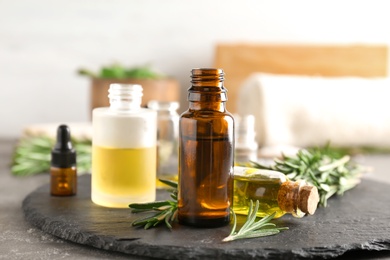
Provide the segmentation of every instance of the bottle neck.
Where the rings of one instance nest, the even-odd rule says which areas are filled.
[[[119,84],[115,83],[110,85],[109,94],[110,109],[116,111],[124,111],[137,110],[141,108],[143,92],[142,86],[137,84]]]
[[[215,111],[224,112],[226,111],[226,107],[225,102],[211,102],[201,101],[203,102],[190,101],[189,104],[189,110],[199,110],[197,111],[204,110],[211,110]]]
[[[177,111],[177,110],[179,107],[179,103],[175,101],[164,101],[152,100],[147,103],[147,107],[153,110],[155,110],[157,111],[159,116],[170,116],[168,117],[178,116]]]
[[[222,69],[193,69],[191,77],[192,86],[188,90],[189,110],[209,110],[220,111],[222,112],[226,110],[225,103],[227,100],[227,91],[224,87],[223,83],[224,79],[224,73]]]

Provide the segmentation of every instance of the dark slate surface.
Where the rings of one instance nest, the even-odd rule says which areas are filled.
[[[262,257],[268,259],[297,259],[318,257],[323,258],[332,258],[342,255],[347,252],[365,252],[369,250],[390,250],[390,185],[368,180],[364,180],[358,187],[348,192],[343,196],[330,199],[328,208],[319,208],[315,215],[301,219],[296,219],[288,215],[273,221],[279,226],[287,226],[291,228],[275,236],[235,241],[223,244],[221,240],[229,234],[231,226],[212,229],[198,229],[175,224],[172,231],[162,226],[158,228],[147,230],[132,227],[130,222],[143,215],[137,214],[131,214],[129,209],[111,209],[97,206],[90,201],[90,176],[86,175],[79,178],[79,193],[73,197],[53,197],[49,195],[49,186],[45,185],[28,195],[23,202],[23,208],[27,221],[46,232],[64,239],[102,249],[122,252],[127,254],[163,258],[186,259],[242,259],[246,258],[253,259]],[[158,199],[168,196],[168,192],[158,191]]]

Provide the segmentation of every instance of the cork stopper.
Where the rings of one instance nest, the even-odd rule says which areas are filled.
[[[304,181],[299,181],[295,182],[291,181],[287,181],[282,184],[278,193],[278,204],[281,209],[285,212],[290,213],[295,217],[302,217],[306,214],[313,215],[317,209],[317,205],[319,201],[319,196],[317,188],[313,186],[308,184]]]
[[[319,196],[318,191],[316,187],[311,185],[303,185],[300,189],[299,191],[298,206],[302,212],[307,213],[305,214],[313,215],[316,211],[319,200]]]

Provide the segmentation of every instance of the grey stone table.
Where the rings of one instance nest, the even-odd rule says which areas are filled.
[[[24,218],[22,208],[22,201],[27,197],[33,196],[31,200],[27,198],[24,205],[35,209],[38,196],[47,193],[48,174],[23,178],[11,177],[8,166],[14,141],[2,140],[0,144],[0,194],[2,198],[0,202],[0,259],[147,259],[136,255],[126,255],[110,251],[98,249],[91,247],[104,243],[106,249],[125,248],[127,244],[141,245],[137,250],[131,249],[126,253],[141,254],[142,243],[158,243],[157,247],[162,246],[168,246],[166,256],[170,256],[174,249],[184,253],[187,259],[191,256],[190,250],[196,242],[200,242],[203,248],[225,247],[216,241],[227,233],[227,228],[199,231],[187,232],[190,236],[182,249],[165,242],[176,232],[181,233],[186,229],[179,226],[171,232],[161,229],[147,231],[145,239],[130,240],[140,237],[141,231],[132,228],[128,229],[128,222],[131,217],[127,214],[119,213],[112,223],[119,226],[113,229],[101,229],[107,222],[107,218],[104,223],[94,222],[84,225],[88,222],[74,223],[67,238],[71,238],[74,231],[87,231],[94,235],[103,234],[101,242],[94,240],[92,235],[87,246],[79,244],[83,239],[83,235],[75,236],[76,244],[41,231]],[[333,208],[342,203],[347,206],[335,213],[322,208],[315,216],[305,219],[308,223],[305,228],[301,228],[301,221],[289,217],[278,220],[279,225],[288,225],[291,229],[269,239],[259,240],[248,240],[240,244],[233,242],[231,248],[243,248],[243,254],[237,256],[247,256],[245,249],[253,249],[254,245],[260,249],[264,249],[264,243],[271,245],[279,238],[278,245],[287,250],[291,239],[295,239],[295,243],[302,244],[306,238],[308,248],[318,243],[316,231],[328,226],[334,233],[327,233],[332,236],[326,242],[333,237],[336,241],[339,237],[346,238],[349,231],[356,235],[349,240],[356,242],[333,247],[334,252],[349,250],[351,245],[359,250],[352,250],[337,258],[364,259],[390,259],[390,250],[382,251],[389,248],[388,242],[390,237],[388,216],[381,214],[389,211],[388,207],[383,211],[372,204],[370,214],[363,214],[361,219],[358,214],[347,223],[343,223],[343,216],[348,215],[348,206],[355,212],[361,213],[358,196],[368,190],[376,196],[382,194],[385,201],[389,202],[389,194],[381,191],[390,184],[390,156],[371,156],[359,158],[364,163],[374,167],[374,171],[363,184],[343,197],[335,199],[331,201]],[[52,223],[49,219],[58,214],[57,210],[51,211],[49,207],[47,212],[40,212],[41,217],[48,218],[47,227]],[[323,222],[317,221],[320,214],[335,214],[339,217]],[[101,209],[90,204],[90,216],[102,214]],[[70,214],[64,214],[56,219],[59,225],[68,219],[72,219]],[[367,207],[373,201],[368,197],[363,197],[363,204]],[[320,247],[314,247],[315,255],[320,256],[324,248]],[[378,233],[388,235],[378,240],[371,240]],[[361,232],[354,228],[362,223],[367,223]],[[81,191],[78,196],[84,196],[83,202],[87,203],[88,197],[87,192],[83,194]],[[306,258],[310,256],[296,252],[294,255]],[[88,177],[81,177],[81,183],[88,183]],[[268,257],[281,258],[278,254],[269,254]],[[338,253],[325,255],[329,258],[336,256]],[[287,240],[289,234],[296,234],[296,238],[292,237]],[[223,249],[218,255],[224,260]],[[61,209],[68,207],[70,203],[65,203]],[[344,228],[335,229],[335,225],[340,225]],[[162,238],[156,241],[155,236]],[[45,225],[40,225],[43,230]],[[367,243],[361,242],[367,239]],[[199,236],[205,237],[200,240]],[[283,254],[288,257],[292,255]],[[376,182],[371,179],[381,181]],[[73,201],[77,204],[81,202]],[[63,235],[53,232],[57,235]]]

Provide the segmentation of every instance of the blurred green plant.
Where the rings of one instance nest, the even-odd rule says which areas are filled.
[[[35,137],[26,137],[20,140],[16,146],[13,155],[11,170],[12,174],[20,176],[31,175],[48,172],[50,168],[51,150],[54,145],[54,140],[45,136],[37,136]],[[307,149],[314,154],[313,160],[322,159],[318,154],[332,158],[339,159],[346,155],[366,154],[389,153],[390,150],[379,148],[361,147],[363,148],[347,148],[333,147],[328,144],[325,146]],[[79,173],[89,172],[91,168],[91,140],[84,140],[72,139],[73,146],[77,153],[77,165]],[[293,159],[284,158],[286,159],[294,161]],[[252,164],[247,166],[257,166]],[[291,172],[283,172],[288,174]]]
[[[44,136],[38,136],[36,137],[25,137],[19,141],[15,148],[12,159],[11,171],[14,176],[25,176],[48,172],[50,171],[51,151],[55,143],[54,139]],[[85,173],[90,171],[91,163],[91,140],[82,140],[72,139],[73,148],[77,151],[77,170],[79,174]]]
[[[128,68],[118,63],[114,63],[114,64],[107,66],[102,67],[98,73],[93,72],[90,70],[82,68],[78,70],[78,74],[94,78],[111,79],[126,79],[130,78],[135,79],[155,79],[164,78],[165,76],[164,74],[156,72],[148,66],[141,66]]]

